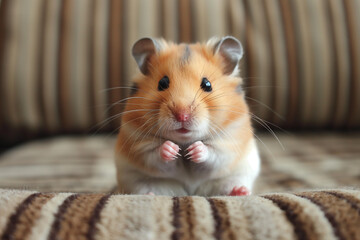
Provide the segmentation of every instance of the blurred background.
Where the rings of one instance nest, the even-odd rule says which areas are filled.
[[[290,136],[289,142],[283,137],[284,146],[293,150],[292,154],[302,158],[314,154],[317,150],[311,148],[317,133],[328,132],[332,134],[342,133],[344,137],[324,136],[318,146],[327,147],[322,153],[331,151],[336,146],[343,146],[339,151],[343,154],[352,153],[352,163],[359,165],[359,137],[350,134],[360,129],[360,0],[354,0],[148,0],[0,0],[0,146],[5,150],[17,144],[40,138],[72,134],[86,136],[98,133],[116,133],[121,120],[113,115],[121,112],[122,106],[113,104],[127,96],[128,90],[116,87],[128,86],[133,75],[137,73],[136,64],[130,53],[133,42],[142,37],[159,37],[176,42],[190,42],[205,41],[211,37],[231,35],[239,39],[244,46],[245,54],[240,65],[247,100],[254,114],[275,130],[288,131],[294,134],[301,132],[316,133],[302,140],[310,149],[308,153],[297,151],[305,148]],[[72,142],[63,141],[61,145],[53,139],[52,147],[65,146],[87,151],[100,145],[107,149],[106,155],[111,159],[112,142],[92,143],[85,148]],[[263,140],[276,158],[279,145],[273,136],[268,139],[265,134]],[[300,177],[291,178],[278,168],[283,183],[297,182]],[[268,129],[254,120],[254,124],[260,132]],[[34,147],[28,147],[30,152],[35,153]],[[314,186],[310,184],[298,183],[302,186]],[[59,152],[72,151],[65,148]],[[354,178],[359,177],[354,171]]]

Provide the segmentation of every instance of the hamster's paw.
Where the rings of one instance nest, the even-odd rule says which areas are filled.
[[[165,141],[160,147],[160,155],[162,159],[166,162],[172,161],[176,159],[175,158],[180,154],[178,153],[180,149],[179,146],[172,142],[168,140],[169,141]]]
[[[185,156],[189,157],[190,160],[196,163],[200,163],[206,161],[208,157],[208,153],[209,154],[207,146],[206,146],[202,143],[204,142],[198,141],[191,145],[186,149],[188,152]]]
[[[235,186],[230,193],[229,196],[246,196],[251,194],[251,193],[245,186],[237,187]]]

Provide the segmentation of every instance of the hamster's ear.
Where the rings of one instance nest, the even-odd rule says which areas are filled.
[[[152,55],[153,56],[158,51],[160,50],[160,47],[156,40],[151,38],[143,38],[139,40],[133,45],[132,52],[132,54],[135,59],[140,70],[146,76],[149,72],[149,61]]]
[[[239,40],[231,36],[228,36],[224,37],[214,45],[214,55],[219,54],[222,56],[224,64],[223,67],[224,74],[230,75],[239,73],[238,72],[238,64],[243,55],[243,48]]]

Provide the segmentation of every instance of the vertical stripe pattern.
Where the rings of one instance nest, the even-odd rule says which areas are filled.
[[[59,133],[72,133],[96,131],[116,131],[120,124],[118,115],[122,110],[122,104],[116,103],[128,95],[129,90],[116,88],[130,86],[130,80],[137,71],[135,63],[130,53],[132,44],[140,37],[160,37],[177,42],[189,42],[204,41],[213,36],[234,35],[243,42],[245,54],[240,66],[248,101],[254,113],[265,120],[285,128],[351,129],[360,127],[360,15],[355,13],[360,5],[360,0],[304,0],[287,1],[283,0],[268,1],[262,0],[223,0],[196,1],[182,0],[143,0],[125,1],[109,0],[99,1],[95,0],[83,1],[56,0],[52,1],[38,0],[31,2],[24,0],[2,0],[1,4],[0,39],[0,99],[1,105],[0,128],[3,133],[0,138],[1,143],[8,144],[31,137]]]
[[[288,239],[318,239],[322,240],[349,239],[360,239],[359,225],[360,217],[360,192],[356,190],[329,189],[325,190],[291,193],[271,193],[261,196],[204,198],[195,196],[191,197],[179,197],[128,195],[88,194],[54,193],[47,194],[22,191],[1,190],[0,198],[1,208],[11,207],[13,214],[1,215],[0,220],[5,219],[7,223],[4,228],[0,228],[0,239],[84,239],[88,240],[113,239]],[[14,202],[7,201],[12,198],[16,203],[14,209]]]

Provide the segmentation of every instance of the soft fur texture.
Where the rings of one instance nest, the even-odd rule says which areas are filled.
[[[41,193],[28,191],[0,190],[0,239],[34,239],[38,240],[49,239],[67,240],[72,239],[82,240],[107,239],[160,239],[264,239],[273,240],[284,239],[288,240],[303,239],[332,240],[339,239],[360,240],[360,190],[335,189],[290,193],[275,193],[263,195],[242,197],[179,197],[128,195],[89,194],[55,193]]]
[[[196,195],[207,196],[237,194],[241,195],[249,193],[260,170],[260,161],[251,123],[249,110],[245,100],[244,92],[238,91],[242,80],[238,75],[238,64],[243,54],[243,50],[239,41],[233,37],[227,37],[211,39],[206,43],[179,44],[148,38],[141,39],[134,44],[132,51],[141,73],[133,79],[137,90],[126,101],[116,147],[117,178],[120,192],[140,194],[153,193],[173,196]],[[204,80],[211,85],[211,89],[207,91],[202,84]],[[240,187],[248,188],[243,192],[233,190]],[[160,84],[163,79],[166,84],[163,90]]]

